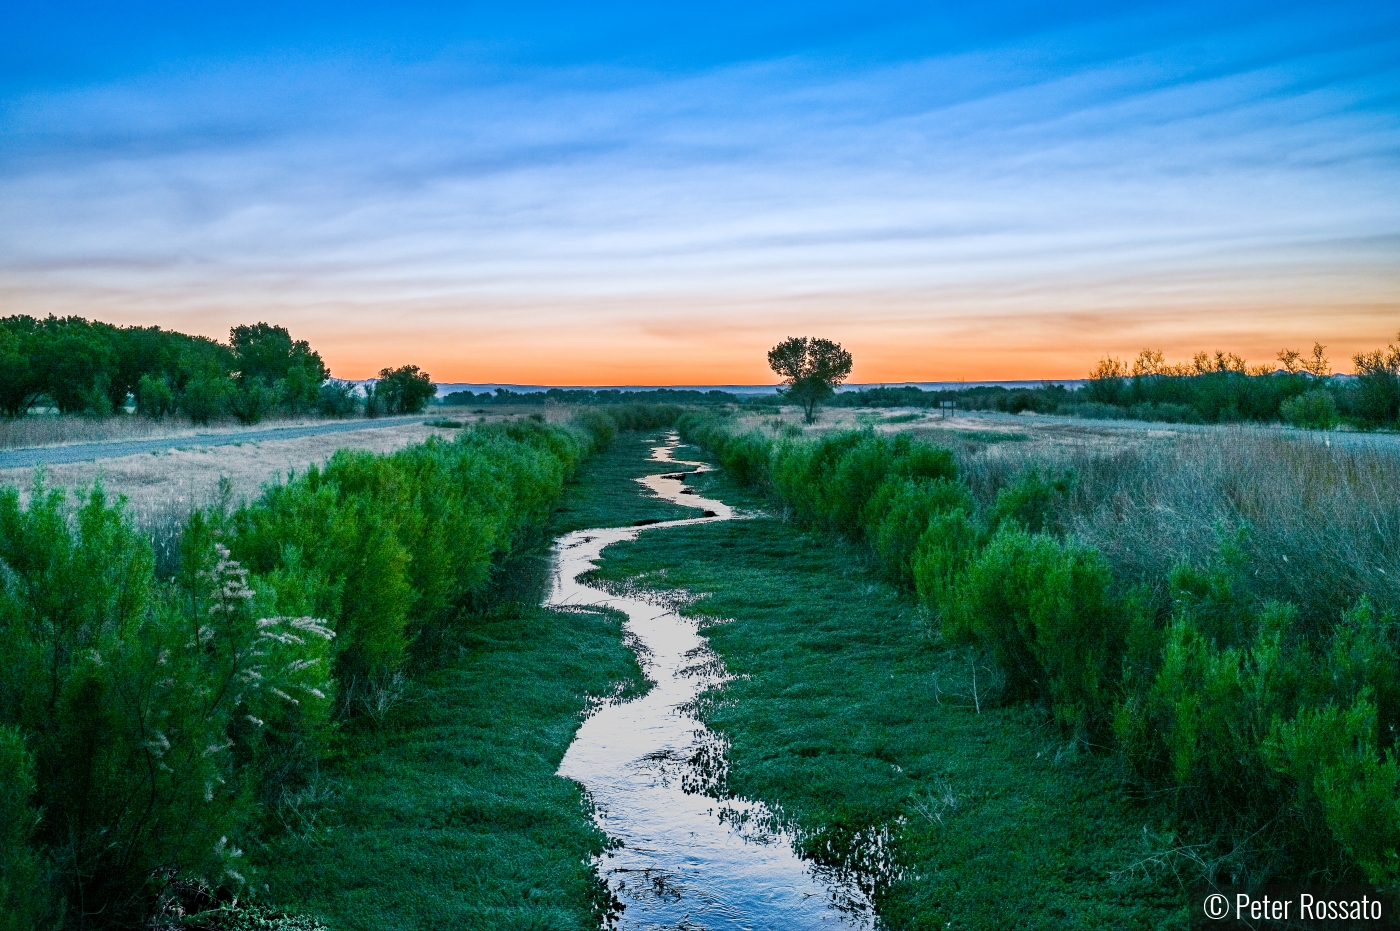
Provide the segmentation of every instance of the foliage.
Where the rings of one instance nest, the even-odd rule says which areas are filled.
[[[1037,387],[978,386],[944,390],[925,390],[912,386],[868,388],[840,393],[829,399],[830,404],[848,407],[938,407],[947,403],[963,409],[1069,415],[1094,419],[1131,419],[1178,423],[1286,422],[1315,429],[1327,429],[1341,421],[1363,428],[1394,427],[1400,417],[1400,349],[1395,345],[1354,355],[1355,376],[1334,376],[1322,345],[1314,345],[1311,357],[1287,348],[1279,353],[1279,367],[1251,366],[1231,352],[1197,353],[1189,362],[1168,364],[1159,350],[1144,349],[1132,363],[1111,356],[1102,359],[1079,386],[1045,383]]]
[[[0,318],[0,415],[19,418],[36,405],[50,404],[62,413],[101,416],[124,413],[129,397],[135,397],[137,414],[159,419],[178,410],[200,425],[232,415],[244,423],[256,423],[278,410],[295,416],[315,411],[340,418],[354,413],[357,403],[351,386],[328,381],[330,374],[320,355],[303,340],[294,340],[286,328],[263,323],[232,327],[228,344],[151,327],[119,327],[78,317],[36,319],[27,315]],[[421,410],[434,393],[429,380],[412,365],[380,373],[390,379],[372,412],[409,413]]]
[[[1357,386],[1349,399],[1349,408],[1368,426],[1381,426],[1395,423],[1400,416],[1400,347],[1392,343],[1386,348],[1358,354],[1354,358],[1357,374]]]
[[[34,760],[27,747],[23,733],[13,725],[0,723],[0,931],[29,931],[51,922],[53,904],[48,893],[43,861],[28,844],[39,821],[39,812],[31,805],[36,789]]]
[[[683,611],[694,618],[730,673],[722,687],[701,697],[697,712],[725,741],[728,770],[716,795],[765,801],[796,839],[798,850],[826,874],[858,883],[874,900],[881,928],[1164,929],[1188,926],[1184,898],[1173,872],[1127,869],[1151,853],[1142,827],[1164,814],[1127,798],[1112,762],[1075,752],[1025,704],[992,705],[985,694],[996,673],[973,650],[935,647],[920,612],[849,541],[770,518],[672,528],[608,547],[597,571],[606,580],[679,588],[701,597]],[[726,471],[700,477],[700,493],[731,502],[744,499]]]
[[[206,369],[192,375],[185,385],[179,399],[179,409],[196,424],[206,424],[224,414],[228,407],[229,400],[236,390],[232,380],[214,369]]]
[[[327,417],[342,418],[352,416],[359,405],[354,389],[350,383],[332,380],[321,386],[317,397],[316,408],[320,414]]]
[[[242,423],[250,425],[258,423],[279,404],[279,392],[262,378],[255,376],[245,376],[240,378],[234,390],[227,395],[227,404],[230,411]]]
[[[406,365],[396,369],[386,368],[381,370],[374,391],[376,401],[381,405],[380,411],[386,415],[418,413],[423,410],[437,390],[428,374],[414,365]]]
[[[177,570],[169,580],[157,581],[150,542],[135,530],[122,502],[111,503],[97,487],[73,507],[63,494],[36,484],[25,507],[14,489],[0,489],[0,769],[4,775],[3,876],[52,875],[69,925],[88,927],[137,925],[173,879],[193,878],[238,890],[250,880],[241,857],[286,793],[301,791],[330,747],[333,705],[350,718],[382,711],[382,690],[402,667],[411,641],[450,626],[462,605],[483,594],[494,573],[545,522],[567,479],[602,439],[586,429],[527,420],[464,430],[454,444],[435,440],[385,457],[346,451],[231,513],[220,508],[191,515],[181,535]],[[31,914],[48,913],[52,903],[2,887],[0,893]]]
[[[834,396],[835,390],[849,377],[853,364],[851,354],[835,342],[823,338],[790,337],[772,348],[767,355],[770,368],[783,379],[783,384],[787,386],[783,394],[803,407],[807,422],[813,423],[816,405]]]
[[[1270,600],[1281,589],[1266,558],[1295,575],[1309,571],[1278,552],[1299,554],[1298,541],[1271,537],[1267,548],[1253,542],[1248,522],[1219,526],[1217,551],[1206,561],[1179,561],[1166,580],[1166,600],[1155,595],[1149,579],[1114,577],[1107,555],[1068,536],[1083,492],[1079,473],[1034,466],[975,495],[949,474],[930,481],[901,477],[895,440],[867,433],[831,433],[807,441],[730,433],[722,420],[688,415],[680,421],[684,434],[711,447],[723,463],[755,460],[763,465],[734,471],[776,496],[794,518],[868,543],[891,577],[912,586],[948,643],[972,645],[997,659],[1004,699],[1042,702],[1064,729],[1092,747],[1113,747],[1134,779],[1151,792],[1169,791],[1177,818],[1219,854],[1209,871],[1250,883],[1279,877],[1390,881],[1400,876],[1400,785],[1395,754],[1400,728],[1400,639],[1394,615],[1373,608],[1366,592],[1393,593],[1384,559],[1373,566],[1365,534],[1376,535],[1377,556],[1394,550],[1389,517],[1378,507],[1362,513],[1366,533],[1336,536],[1367,578],[1330,573],[1331,581],[1297,604]],[[1305,501],[1289,492],[1290,507],[1339,510],[1320,489],[1393,488],[1373,461],[1311,463]],[[1142,482],[1125,470],[1125,485],[1107,502],[1119,520]],[[1242,508],[1271,520],[1264,502],[1224,488]],[[1258,486],[1258,462],[1240,480]],[[1204,490],[1196,478],[1189,489],[1197,506]]]
[[[174,413],[176,409],[175,393],[168,376],[153,376],[149,374],[143,374],[138,384],[136,395],[136,412],[152,419],[159,419]]]
[[[150,544],[133,529],[128,516],[97,489],[71,514],[62,495],[37,485],[25,510],[13,489],[0,490],[0,555],[6,576],[0,598],[0,664],[7,670],[1,723],[16,727],[32,742],[37,775],[37,799],[45,815],[33,840],[57,873],[74,920],[123,923],[148,909],[160,870],[186,870],[238,882],[237,849],[225,840],[245,817],[253,775],[247,763],[259,750],[262,722],[286,718],[283,703],[314,705],[325,700],[307,639],[330,635],[311,621],[265,616],[246,584],[247,572],[211,546],[188,546],[181,580],[166,589],[155,584]]]
[[[1285,401],[1280,406],[1280,418],[1286,422],[1300,428],[1327,430],[1336,426],[1339,420],[1337,406],[1332,394],[1322,389],[1313,389]]]

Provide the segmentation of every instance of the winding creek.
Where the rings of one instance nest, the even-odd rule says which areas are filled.
[[[595,566],[606,546],[654,529],[734,519],[730,506],[702,498],[685,485],[685,475],[705,471],[706,464],[673,459],[680,437],[672,435],[649,457],[663,467],[688,469],[640,479],[655,494],[674,503],[702,510],[706,516],[633,527],[581,530],[560,537],[555,543],[553,586],[546,605],[560,609],[604,606],[626,613],[625,630],[653,687],[643,697],[599,705],[578,731],[561,764],[559,774],[583,784],[592,800],[598,825],[614,842],[597,866],[622,908],[616,924],[620,929],[751,929],[870,928],[869,903],[855,884],[796,857],[790,834],[769,831],[773,819],[761,803],[738,799],[717,800],[703,793],[723,763],[723,742],[694,716],[691,706],[701,693],[725,681],[724,667],[694,623],[671,608],[685,593],[639,596],[608,593],[578,580]]]

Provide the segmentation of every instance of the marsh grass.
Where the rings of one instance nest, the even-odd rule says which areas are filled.
[[[339,802],[315,811],[316,820],[254,852],[267,885],[263,893],[281,906],[314,915],[339,931],[462,928],[497,929],[598,927],[611,904],[588,861],[604,849],[606,838],[591,824],[582,790],[555,772],[592,697],[619,693],[625,684],[640,688],[642,672],[623,643],[618,620],[597,612],[555,612],[520,606],[463,619],[450,639],[438,643],[443,661],[410,680],[408,700],[393,707],[382,727],[348,730],[326,770],[339,787]]]
[[[1066,447],[1051,456],[1042,451],[992,456],[963,450],[959,470],[984,508],[990,508],[998,493],[1032,465],[1074,472],[1073,490],[1058,514],[1059,529],[1104,552],[1120,582],[1145,581],[1164,596],[1168,574],[1175,564],[1205,565],[1218,554],[1222,538],[1241,536],[1251,570],[1244,583],[1258,600],[1285,600],[1297,605],[1305,617],[1332,621],[1364,594],[1379,608],[1400,610],[1400,453],[1387,449],[1326,443],[1316,438],[1248,428],[1223,427],[1160,441],[1146,441],[1112,451]]]

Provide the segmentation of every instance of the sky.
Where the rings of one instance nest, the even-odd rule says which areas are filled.
[[[366,378],[382,367],[416,363],[442,382],[590,385],[770,383],[765,350],[789,335],[839,340],[855,357],[854,383],[1083,377],[1100,357],[1159,347],[1171,360],[1218,348],[1260,363],[1319,341],[1342,372],[1351,354],[1394,341],[1400,328],[1400,4],[1380,3],[609,4],[96,4],[59,1],[10,9],[0,40],[0,314],[74,315],[226,338],[231,325],[268,320],[311,342],[338,377]]]

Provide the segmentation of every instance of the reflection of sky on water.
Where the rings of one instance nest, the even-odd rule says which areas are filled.
[[[578,575],[593,567],[605,546],[655,529],[578,530],[557,541],[554,588],[548,604],[563,607],[605,605],[627,613],[626,631],[639,645],[639,656],[652,686],[644,697],[600,705],[581,727],[561,763],[560,774],[578,781],[588,790],[600,827],[619,844],[600,859],[599,870],[624,908],[618,921],[621,929],[681,928],[832,929],[870,927],[868,898],[853,879],[805,862],[793,855],[792,841],[763,806],[740,798],[718,801],[703,793],[722,777],[725,747],[689,710],[698,695],[723,681],[724,668],[692,621],[680,617],[664,597],[638,597],[606,593],[575,581]],[[683,493],[683,480],[653,476],[643,482],[660,497],[715,513],[713,520],[731,519],[731,510],[721,502]],[[670,457],[676,438],[672,446],[654,451],[659,462],[696,466]]]

